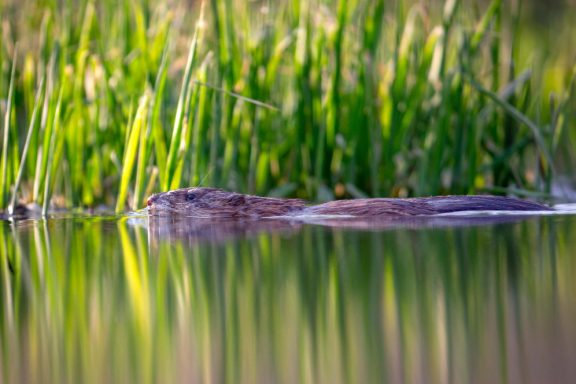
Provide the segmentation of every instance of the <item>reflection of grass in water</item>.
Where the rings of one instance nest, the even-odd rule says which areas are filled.
[[[234,240],[221,244],[160,241],[149,245],[143,228],[128,228],[123,222],[65,220],[33,223],[27,228],[0,227],[2,305],[0,370],[5,380],[97,382],[120,379],[143,382],[198,378],[208,381],[306,381],[311,382],[374,381],[382,378],[446,382],[448,377],[457,382],[496,380],[499,365],[502,376],[517,374],[511,367],[535,344],[540,348],[551,348],[529,338],[535,322],[556,325],[575,309],[569,306],[573,296],[572,276],[576,265],[569,252],[573,242],[566,227],[557,235],[554,219],[547,218],[512,225],[461,229],[372,232],[350,232],[305,226],[300,234],[286,237],[266,233],[249,240]]]
[[[458,0],[434,3],[429,9],[407,0],[389,4],[383,1],[328,1],[322,6],[310,1],[255,2],[215,1],[206,3],[204,13],[184,1],[165,2],[115,1],[81,1],[66,5],[50,0],[41,2],[3,2],[0,9],[3,30],[0,45],[0,98],[9,110],[2,122],[0,205],[5,208],[10,200],[23,194],[47,208],[53,195],[62,206],[93,206],[101,202],[119,209],[141,207],[144,197],[152,191],[202,183],[250,192],[288,194],[317,199],[346,195],[424,195],[448,192],[466,193],[483,189],[515,187],[522,192],[548,186],[553,174],[550,159],[570,129],[573,99],[572,24],[559,16],[552,25],[557,33],[547,39],[533,30],[534,24],[506,1],[494,0],[479,12]]]

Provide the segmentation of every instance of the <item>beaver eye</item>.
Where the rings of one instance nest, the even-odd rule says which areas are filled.
[[[192,201],[197,197],[196,193],[192,192],[188,192],[186,195],[186,201]]]

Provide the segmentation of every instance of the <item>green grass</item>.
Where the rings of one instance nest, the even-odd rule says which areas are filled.
[[[292,195],[319,200],[348,196],[394,196],[484,192],[547,193],[557,173],[555,163],[559,157],[569,165],[574,158],[567,143],[574,134],[574,29],[569,8],[553,17],[550,36],[534,17],[531,2],[520,2],[515,6],[496,0],[484,6],[468,1],[433,2],[431,8],[412,1],[386,2],[382,0],[245,2],[235,0],[215,1],[192,7],[185,1],[170,4],[140,0],[57,2],[53,0],[18,3],[9,0],[0,5],[2,32],[0,43],[1,154],[0,203],[4,210],[19,200],[40,204],[45,212],[51,206],[88,207],[104,204],[119,210],[140,208],[148,193],[191,185],[210,185],[259,194]]]

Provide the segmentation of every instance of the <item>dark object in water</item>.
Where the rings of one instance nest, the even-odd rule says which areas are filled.
[[[304,200],[262,197],[231,192],[213,188],[184,188],[154,195],[149,198],[147,204],[150,213],[158,215],[181,215],[202,218],[252,218],[275,217],[296,217],[316,215],[366,217],[395,216],[422,216],[465,211],[551,211],[550,207],[537,203],[513,198],[487,195],[471,196],[442,196],[419,198],[378,198],[338,200],[316,205],[308,205]]]
[[[0,220],[20,220],[29,218],[34,215],[34,211],[25,205],[23,204],[17,204],[14,208],[14,209],[11,215],[6,212],[0,212]]]

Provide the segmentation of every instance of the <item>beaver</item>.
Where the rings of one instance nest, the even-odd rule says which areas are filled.
[[[18,203],[14,208],[11,213],[3,211],[0,211],[0,220],[5,221],[23,220],[25,219],[32,218],[38,216],[39,212],[38,208],[32,204],[28,205]]]
[[[191,187],[152,195],[147,202],[149,213],[153,215],[181,215],[200,218],[253,218],[317,216],[377,217],[392,216],[425,216],[467,211],[549,211],[553,209],[539,203],[507,197],[486,195],[440,196],[417,198],[368,198],[332,201],[316,205],[309,205],[305,200],[263,197],[230,192],[215,188]]]

